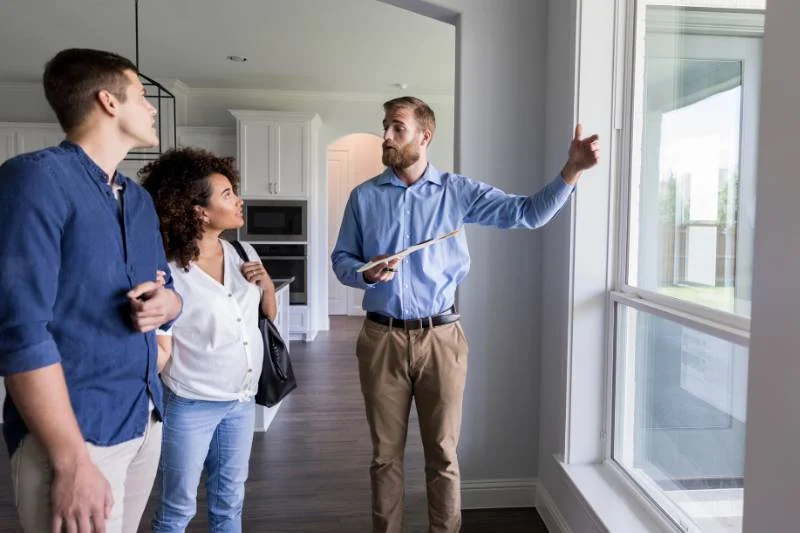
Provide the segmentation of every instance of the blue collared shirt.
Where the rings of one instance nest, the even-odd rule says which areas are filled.
[[[62,363],[71,402],[85,441],[104,446],[124,442],[143,435],[149,416],[149,399],[161,413],[162,387],[157,374],[157,351],[154,331],[144,334],[133,330],[126,293],[140,282],[155,280],[157,269],[167,273],[167,287],[172,288],[172,281],[159,231],[159,222],[150,195],[133,181],[117,173],[113,179],[122,187],[122,217],[107,176],[78,145],[64,140],[59,146],[11,158],[0,167],[0,376],[23,372]],[[11,398],[5,397],[3,432],[11,455],[28,431]]]
[[[337,242],[331,257],[335,274],[343,284],[365,290],[363,304],[365,310],[403,319],[420,318],[442,313],[453,305],[456,287],[466,276],[470,267],[470,258],[464,233],[409,255],[402,262],[396,275],[390,282],[367,284],[356,270],[374,256],[390,254],[459,228],[466,222],[501,228],[536,228],[548,222],[566,202],[574,187],[567,185],[560,175],[532,196],[511,195],[491,186],[453,173],[441,173],[429,163],[424,175],[411,186],[407,186],[389,169],[356,187],[350,194]]]

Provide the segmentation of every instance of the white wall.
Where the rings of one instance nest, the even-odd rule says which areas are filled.
[[[800,107],[796,101],[800,90],[800,69],[794,66],[793,51],[800,49],[800,33],[796,30],[800,16],[800,4],[795,0],[768,0],[763,55],[762,93],[756,216],[749,377],[743,531],[747,533],[762,531],[798,531],[797,499],[800,474],[800,359],[797,348],[800,342],[800,212],[797,207],[800,191],[798,176],[797,149],[800,139],[797,126],[800,122]]]

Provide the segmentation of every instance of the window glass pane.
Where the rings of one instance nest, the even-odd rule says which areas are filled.
[[[620,305],[617,310],[617,336],[615,378],[613,457],[640,485],[678,521],[692,524],[696,531],[719,533],[741,532],[741,521],[744,474],[748,349],[657,316]]]
[[[637,20],[640,27],[636,56],[633,158],[630,197],[628,284],[728,312],[749,316],[755,198],[755,179],[763,12],[753,11],[764,4],[750,0],[698,1],[637,2]],[[703,10],[695,6],[713,6],[726,9]]]

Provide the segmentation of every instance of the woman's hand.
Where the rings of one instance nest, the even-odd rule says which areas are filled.
[[[262,261],[250,261],[242,264],[241,270],[243,275],[247,281],[257,284],[263,289],[261,301],[261,312],[271,320],[275,319],[277,312],[277,307],[274,283],[264,267]]]
[[[271,278],[264,267],[262,261],[250,261],[242,264],[241,270],[243,275],[247,281],[254,283],[260,286],[265,290],[271,288],[274,290],[274,285]]]

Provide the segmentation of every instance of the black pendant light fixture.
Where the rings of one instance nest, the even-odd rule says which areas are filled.
[[[159,142],[158,147],[146,148],[138,148],[130,151],[124,159],[130,161],[149,161],[157,159],[162,153],[169,149],[177,146],[176,100],[174,94],[158,82],[142,73],[139,69],[139,0],[134,0],[135,8],[135,62],[140,80],[144,86],[146,97],[157,109],[156,126]]]

